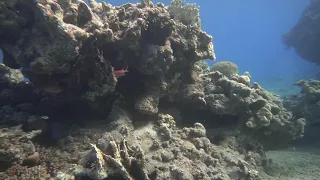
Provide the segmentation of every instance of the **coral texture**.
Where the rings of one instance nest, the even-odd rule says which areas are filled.
[[[210,71],[218,71],[224,75],[228,77],[230,77],[235,74],[238,74],[238,69],[237,65],[229,61],[222,61],[215,63],[212,67],[211,65]]]
[[[1,5],[1,15],[8,18],[0,20],[3,25],[0,35],[1,41],[0,48],[8,54],[4,57],[5,64],[16,64],[23,69],[23,74],[35,84],[46,84],[48,80],[60,85],[65,91],[77,89],[83,89],[80,93],[86,99],[93,102],[99,97],[105,96],[113,92],[117,83],[112,72],[112,67],[121,68],[127,66],[134,71],[146,76],[156,76],[163,81],[170,78],[169,70],[183,71],[186,67],[191,67],[194,62],[204,59],[215,59],[213,50],[212,37],[200,29],[199,10],[193,5],[183,5],[183,1],[173,1],[171,5],[167,7],[160,3],[154,6],[150,0],[139,4],[127,4],[120,6],[113,6],[105,2],[100,3],[90,0],[90,7],[82,1],[55,1],[51,0],[41,1],[13,1],[4,1]],[[147,107],[151,104],[156,104],[157,100],[150,96],[150,91],[145,94],[136,94],[141,97],[136,104],[140,107]],[[153,110],[141,111],[148,113],[158,111]]]
[[[0,83],[9,83],[11,85],[22,83],[24,81],[24,77],[22,73],[19,70],[10,68],[4,65],[5,64],[0,64]]]
[[[198,82],[193,84],[183,84],[173,87],[168,94],[170,100],[174,102],[179,102],[192,109],[197,109],[206,112],[208,111],[214,114],[225,115],[231,115],[237,117],[241,123],[245,124],[247,128],[252,129],[265,131],[266,134],[274,134],[270,132],[281,132],[289,136],[288,140],[302,135],[304,124],[298,122],[299,120],[294,117],[291,112],[284,108],[280,97],[265,90],[257,83],[254,83],[251,88],[246,81],[241,80],[238,76],[231,79],[229,79],[219,72],[210,72],[208,73],[200,74],[201,79],[198,79]],[[249,78],[248,75],[242,75]],[[179,80],[175,82],[178,84]]]
[[[318,133],[320,128],[319,126],[320,120],[320,114],[319,110],[320,104],[320,81],[316,80],[299,80],[293,84],[301,88],[301,93],[286,97],[284,101],[285,107],[291,111],[295,117],[300,119],[306,124],[304,138],[297,142],[304,144],[310,143],[314,143],[319,141],[319,137]]]
[[[122,118],[117,120],[117,124],[111,132],[106,133],[99,139],[97,145],[92,145],[90,150],[82,154],[82,158],[79,161],[79,165],[73,166],[58,173],[57,179],[63,179],[67,177],[89,177],[95,179],[103,179],[109,177],[114,177],[122,179],[190,179],[232,179],[239,177],[250,179],[259,179],[259,173],[255,169],[261,166],[264,156],[258,152],[251,151],[244,154],[230,150],[237,145],[237,141],[229,141],[229,147],[218,146],[211,144],[209,139],[206,136],[206,130],[202,124],[196,123],[191,127],[186,127],[181,129],[176,127],[174,118],[167,114],[160,114],[157,122],[151,123],[138,130],[133,130],[130,121],[122,120],[125,114],[118,112]]]

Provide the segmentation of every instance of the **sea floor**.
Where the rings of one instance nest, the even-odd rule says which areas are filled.
[[[268,159],[272,159],[272,165],[270,169],[265,169],[267,173],[263,178],[265,180],[320,180],[320,147],[303,147],[295,148],[272,151],[268,151],[266,154]]]

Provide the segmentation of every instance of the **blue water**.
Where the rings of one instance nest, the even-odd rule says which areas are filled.
[[[292,28],[296,23],[304,8],[308,5],[309,1],[305,0],[300,1],[284,0],[270,0],[266,1],[248,0],[241,1],[235,0],[221,0],[193,1],[189,0],[185,2],[195,3],[200,6],[200,15],[202,23],[202,29],[213,36],[213,42],[215,46],[215,52],[217,57],[217,61],[207,61],[211,65],[216,62],[224,60],[232,61],[238,65],[240,72],[249,71],[252,76],[252,82],[259,82],[263,87],[280,95],[284,95],[296,92],[298,89],[290,85],[298,79],[310,79],[319,71],[319,67],[313,65],[297,56],[293,50],[286,50],[281,40],[281,36]],[[129,1],[125,0],[111,0],[110,3],[114,5],[120,5]],[[169,5],[170,0],[155,0],[152,2],[162,2]],[[129,2],[135,3],[139,2],[139,0],[130,0]],[[0,52],[0,63],[3,55]]]

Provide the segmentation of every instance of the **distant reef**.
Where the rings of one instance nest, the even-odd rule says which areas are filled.
[[[313,62],[320,65],[320,0],[311,0],[309,5],[303,12],[299,20],[295,26],[287,33],[283,35],[283,42],[288,48],[293,47],[298,55],[304,59],[308,61]]]

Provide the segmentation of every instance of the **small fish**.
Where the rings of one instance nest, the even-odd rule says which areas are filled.
[[[128,69],[128,65],[126,68],[119,70],[114,70],[113,66],[112,69],[113,73],[116,78],[119,78],[126,75],[127,72],[129,72]]]
[[[44,120],[48,120],[50,118],[47,116],[41,116],[40,118]]]

